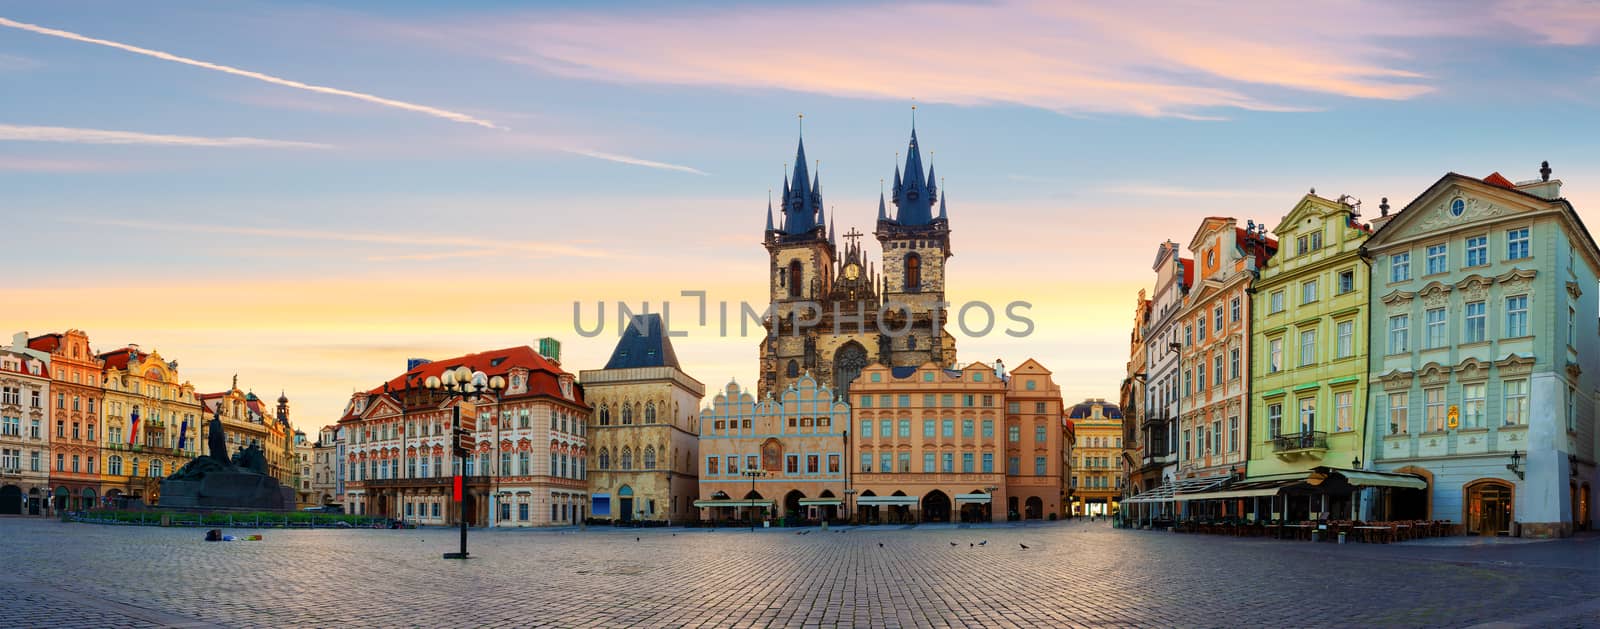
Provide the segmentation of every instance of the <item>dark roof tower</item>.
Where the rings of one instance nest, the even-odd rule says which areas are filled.
[[[619,369],[666,366],[681,369],[660,315],[651,313],[647,314],[635,315],[625,329],[604,369]]]

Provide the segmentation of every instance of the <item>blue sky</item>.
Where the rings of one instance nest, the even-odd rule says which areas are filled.
[[[1593,143],[1600,99],[1600,9],[1577,2],[1333,3],[1309,7],[1193,2],[1107,7],[1021,2],[916,4],[514,3],[0,2],[0,180],[11,237],[0,258],[13,272],[1,328],[39,333],[81,326],[103,350],[131,341],[178,359],[201,390],[222,389],[235,371],[247,387],[289,390],[304,429],[331,421],[351,391],[389,378],[407,356],[437,356],[555,336],[566,339],[568,369],[598,367],[613,341],[577,338],[570,325],[573,299],[692,304],[677,291],[702,289],[731,302],[763,295],[766,261],[759,243],[767,196],[794,155],[797,112],[839,228],[871,228],[879,185],[905,147],[915,103],[920,141],[945,180],[954,235],[952,300],[1034,301],[1034,337],[960,339],[961,361],[1036,358],[1057,372],[1068,398],[1116,396],[1135,291],[1152,283],[1149,262],[1162,239],[1186,241],[1207,214],[1275,222],[1309,189],[1361,198],[1370,216],[1384,195],[1398,208],[1446,171],[1529,179],[1546,159],[1589,224],[1600,224]],[[692,333],[676,342],[690,372],[711,387],[754,380],[755,340]],[[284,80],[268,80],[153,56],[162,53]]]

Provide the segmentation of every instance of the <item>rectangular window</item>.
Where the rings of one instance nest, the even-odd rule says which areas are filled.
[[[936,398],[934,394],[923,394],[923,406],[932,408],[935,404]],[[926,373],[924,374],[930,382],[931,381],[932,373]]]
[[[941,421],[941,436],[947,439],[954,438],[955,432],[954,423],[954,419],[945,419]]]
[[[1183,430],[1182,445],[1182,459],[1187,460],[1192,458],[1191,443],[1191,431],[1187,429]]]
[[[720,473],[719,469],[720,459],[717,457],[711,457],[707,459],[707,471],[708,475],[719,475]]]
[[[1335,430],[1343,432],[1353,430],[1353,391],[1343,391],[1334,393],[1335,407]]]
[[[1355,274],[1353,270],[1346,270],[1338,272],[1338,278],[1337,289],[1339,295],[1347,294],[1355,290]]]
[[[909,408],[911,404],[910,401],[910,395],[908,394],[898,395],[897,403],[900,408]]]
[[[1463,343],[1474,343],[1486,341],[1486,304],[1482,300],[1465,303],[1464,316]]]
[[[794,475],[799,473],[799,466],[800,464],[799,455],[795,454],[786,455],[785,470],[787,474]]]
[[[1576,347],[1576,323],[1577,317],[1575,308],[1569,305],[1569,316],[1567,322],[1567,344],[1571,347]]]
[[[1241,352],[1237,347],[1230,351],[1230,365],[1229,372],[1231,380],[1236,380],[1240,377],[1241,363]]]
[[[530,517],[530,505],[526,503],[520,503],[518,506],[518,517],[519,521],[528,521]],[[433,503],[431,509],[433,518],[439,518],[440,503]]]
[[[1409,252],[1394,254],[1390,256],[1390,282],[1401,282],[1410,280]]]
[[[1299,236],[1296,241],[1296,255],[1305,255],[1308,251],[1308,238],[1305,236]]]
[[[911,436],[911,421],[907,419],[898,420],[898,436],[902,439],[909,439]]]
[[[864,439],[871,439],[873,436],[873,421],[869,419],[870,420],[863,420],[861,424],[861,437]]]
[[[1269,298],[1269,313],[1281,313],[1285,308],[1285,293],[1281,290],[1270,293]]]
[[[806,474],[816,474],[820,472],[820,456],[816,454],[808,454],[806,460]]]
[[[1505,420],[1505,425],[1523,425],[1527,423],[1529,406],[1528,395],[1529,380],[1525,379],[1503,381]]]
[[[1203,392],[1206,387],[1206,379],[1207,367],[1203,360],[1197,367],[1197,381],[1196,390],[1199,392]]]
[[[1317,409],[1316,400],[1313,396],[1309,398],[1301,398],[1298,400],[1299,408],[1299,430],[1302,435],[1316,430],[1317,426],[1316,421],[1316,411]]]
[[[923,469],[923,473],[936,473],[936,454],[932,452],[924,452]]]
[[[908,473],[911,471],[911,452],[900,452],[897,457],[898,467],[896,468],[899,472]],[[887,460],[888,454],[885,455],[885,460]]]
[[[1409,432],[1408,393],[1403,392],[1399,393],[1391,393],[1389,397],[1390,419],[1390,434],[1405,434]]]
[[[994,435],[994,424],[993,420],[987,420],[987,419],[982,422],[981,434],[984,439],[992,439]]]
[[[1008,402],[1007,408],[1007,412],[1011,414],[1016,414],[1020,413],[1020,402]]]
[[[1432,432],[1443,432],[1446,428],[1446,414],[1444,392],[1442,387],[1424,389],[1425,414],[1428,430]]]
[[[1229,416],[1228,452],[1238,452],[1239,448],[1239,416]]]
[[[1311,243],[1310,247],[1312,251],[1318,250],[1322,247],[1323,241],[1323,235],[1321,231],[1317,231],[1310,234]]]
[[[993,473],[993,453],[982,453],[982,464],[981,473]]]
[[[893,407],[893,396],[886,394],[879,395],[879,406],[886,408]]]
[[[974,420],[970,419],[963,419],[961,426],[961,435],[964,439],[969,440],[973,438],[975,431]]]
[[[1524,295],[1506,297],[1506,314],[1505,337],[1510,338],[1528,336],[1528,297]]]
[[[1529,228],[1507,230],[1507,258],[1510,260],[1524,259],[1530,257],[1530,233]]]
[[[1466,256],[1465,267],[1472,267],[1483,266],[1488,264],[1487,248],[1487,235],[1483,235],[1466,238]]]
[[[935,437],[937,433],[937,424],[936,420],[929,419],[923,421],[923,435],[925,439],[931,439]]]
[[[1567,387],[1566,409],[1567,431],[1575,433],[1578,429],[1576,399],[1577,401],[1577,394],[1575,388]],[[92,472],[92,467],[93,460],[90,458],[90,472]]]
[[[888,419],[883,419],[879,421],[879,436],[884,439],[891,438],[894,434],[893,421]]]
[[[1354,321],[1344,321],[1338,323],[1336,327],[1336,358],[1347,358],[1353,356],[1353,335]]]
[[[941,406],[949,408],[955,406],[954,400],[954,396],[951,394],[945,394],[941,396]]]
[[[1426,267],[1428,275],[1448,272],[1448,246],[1446,242],[1441,244],[1431,245],[1426,247]]]
[[[1283,362],[1283,339],[1279,338],[1269,339],[1268,366],[1267,373],[1276,373],[1282,370]]]
[[[1197,341],[1205,341],[1207,337],[1207,331],[1208,327],[1204,319],[1203,315],[1197,319],[1196,325],[1198,332]]]
[[[1034,414],[1042,414],[1046,413],[1046,402],[1035,402],[1034,407]]]
[[[1389,318],[1389,354],[1408,352],[1408,337],[1409,315],[1397,315]]]
[[[1441,348],[1447,344],[1446,313],[1444,307],[1425,310],[1425,348]]]
[[[1219,353],[1213,356],[1213,367],[1212,372],[1216,383],[1220,384],[1223,379],[1223,363],[1224,357]]]
[[[961,472],[969,474],[973,473],[975,468],[975,462],[974,453],[967,452],[962,454]]]
[[[872,408],[872,396],[868,395],[864,395],[860,397],[860,401],[859,406],[863,408]]]
[[[880,467],[878,471],[882,473],[887,473],[893,471],[893,457],[892,453],[880,453]],[[862,459],[864,468],[863,471],[871,472],[871,454],[863,454]]]
[[[1484,425],[1485,411],[1486,385],[1481,383],[1463,385],[1463,405],[1461,409],[1461,420],[1463,428],[1479,428]]]
[[[1012,443],[1020,443],[1020,427],[1016,425],[1010,425],[1008,428],[1008,441]]]
[[[860,465],[859,472],[872,472],[872,453],[864,453],[860,455]]]
[[[1223,306],[1219,304],[1214,309],[1214,331],[1220,333],[1224,326],[1224,313]]]
[[[1041,456],[1035,456],[1035,476],[1047,476],[1047,457]]]
[[[1230,321],[1236,323],[1241,321],[1242,314],[1241,297],[1236,296],[1231,299],[1230,314]]]
[[[1316,330],[1306,330],[1301,332],[1300,339],[1300,352],[1299,357],[1301,366],[1313,365],[1316,361]]]
[[[1275,438],[1281,434],[1282,430],[1282,421],[1283,407],[1282,403],[1272,403],[1267,406],[1267,421],[1269,432],[1269,437]]]
[[[1319,296],[1318,280],[1311,280],[1301,284],[1302,292],[1302,304],[1309,304],[1318,300]]]
[[[1035,437],[1035,446],[1042,446],[1048,442],[1046,425],[1043,421],[1036,424]]]
[[[1009,456],[1007,462],[1007,474],[1015,476],[1020,474],[1020,457],[1016,456]]]

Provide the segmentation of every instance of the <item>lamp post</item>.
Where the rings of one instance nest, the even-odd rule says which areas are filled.
[[[853,497],[857,492],[857,490],[853,488],[844,490],[844,494],[846,495],[846,521],[849,522],[854,523],[854,506]]]
[[[458,553],[446,553],[442,556],[447,559],[467,559],[467,522],[465,504],[464,470],[476,424],[476,417],[462,417],[460,401],[452,409],[452,448],[459,462],[454,479],[454,494],[458,507],[458,517],[460,528],[460,546]],[[479,398],[492,393],[497,394],[505,389],[506,383],[502,376],[489,377],[481,371],[475,372],[464,366],[451,370],[446,370],[439,376],[429,376],[423,386],[432,391],[444,390],[451,394],[460,396],[461,401],[475,403]]]
[[[992,523],[994,519],[995,499],[995,493],[999,488],[998,486],[990,485],[985,488],[989,495],[990,500],[989,505],[989,519]]]
[[[765,471],[758,469],[747,469],[741,473],[751,479],[751,489],[752,495],[755,491],[755,487],[756,479],[765,476]],[[755,528],[755,517],[752,515],[751,524],[751,531],[754,532]],[[764,513],[765,508],[763,505],[762,509]],[[753,498],[752,500],[752,508],[753,506]]]

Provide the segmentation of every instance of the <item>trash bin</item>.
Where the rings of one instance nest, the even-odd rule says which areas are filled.
[[[1345,544],[1346,542],[1347,532],[1342,531],[1338,533],[1338,544]]]

